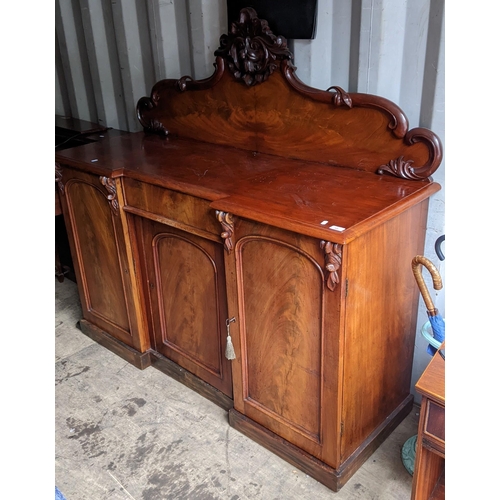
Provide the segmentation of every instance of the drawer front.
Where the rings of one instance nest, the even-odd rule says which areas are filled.
[[[424,444],[440,452],[444,455],[445,445],[445,408],[442,406],[432,401],[428,401],[426,408],[425,419],[423,433],[423,440]]]
[[[220,241],[221,227],[215,216],[215,210],[210,208],[210,201],[164,188],[155,186],[132,179],[124,179],[125,211],[146,217],[208,238],[213,240]]]

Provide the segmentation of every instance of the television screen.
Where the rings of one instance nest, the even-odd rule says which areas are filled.
[[[270,28],[276,36],[284,36],[287,40],[296,39],[313,39],[315,35],[317,4],[317,0],[227,0],[228,25],[228,29],[230,29],[231,24],[239,19],[239,13],[242,8],[249,7],[253,8],[257,13],[258,17],[267,21]]]

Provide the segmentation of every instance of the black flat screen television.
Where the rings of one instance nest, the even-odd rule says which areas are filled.
[[[257,13],[258,17],[267,21],[272,32],[277,36],[284,36],[287,40],[298,39],[314,39],[316,27],[317,0],[227,0],[228,28],[229,30],[232,23],[239,20],[239,13],[242,8],[249,7],[253,8]]]

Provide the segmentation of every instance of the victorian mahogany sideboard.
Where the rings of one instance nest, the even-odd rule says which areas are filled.
[[[145,132],[127,134],[60,152],[56,154],[56,175],[71,242],[83,312],[82,331],[140,368],[153,364],[229,410],[230,424],[332,489],[338,490],[413,407],[410,386],[418,296],[411,268],[412,257],[423,252],[429,197],[441,188],[430,177],[441,163],[441,141],[426,128],[409,129],[406,116],[396,104],[377,96],[346,92],[337,86],[324,91],[308,87],[297,78],[285,38],[275,36],[252,9],[243,9],[228,35],[222,35],[212,76],[204,80],[162,80],[137,104],[137,114]]]

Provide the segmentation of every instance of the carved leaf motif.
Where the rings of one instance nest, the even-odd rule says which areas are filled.
[[[153,117],[146,118],[147,112],[158,106],[159,98],[158,93],[153,92],[152,98],[143,97],[138,101],[137,106],[137,116],[140,122],[143,126],[145,132],[157,133],[164,136],[168,136],[168,131],[160,121]]]
[[[116,198],[116,184],[114,180],[104,176],[101,176],[100,179],[101,182],[106,189],[109,194],[108,194],[107,198],[109,202],[111,208],[114,215],[117,216],[119,207],[118,202]]]
[[[342,245],[338,244],[334,244],[330,242],[322,240],[320,243],[320,248],[324,251],[325,263],[325,269],[327,273],[326,283],[329,290],[334,291],[336,286],[339,282],[339,277],[337,272],[340,267],[341,263]]]
[[[232,23],[231,32],[220,37],[220,48],[215,51],[215,55],[225,58],[229,69],[236,79],[241,80],[249,87],[267,80],[278,66],[277,60],[292,59],[292,54],[288,48],[286,38],[279,36],[275,36],[270,29],[266,20],[259,19],[254,9],[250,8],[245,8],[240,11],[240,22]]]
[[[419,180],[427,178],[426,176],[423,177],[418,175],[415,171],[413,165],[413,160],[404,160],[403,156],[401,156],[394,160],[389,161],[389,163],[380,167],[377,172],[377,173],[381,175],[387,173],[405,179],[415,180]]]
[[[57,182],[59,190],[63,196],[65,193],[64,185],[62,181],[63,177],[62,168],[59,163],[55,163],[55,182]]]
[[[147,126],[145,130],[149,132],[159,133],[160,134],[166,136],[168,135],[168,130],[166,130],[163,124],[159,121],[155,119],[151,119],[149,125],[150,126]]]
[[[230,254],[234,247],[233,239],[234,227],[234,223],[231,214],[221,211],[216,210],[216,214],[217,220],[221,223],[223,230],[221,237],[223,238],[226,251]]]

